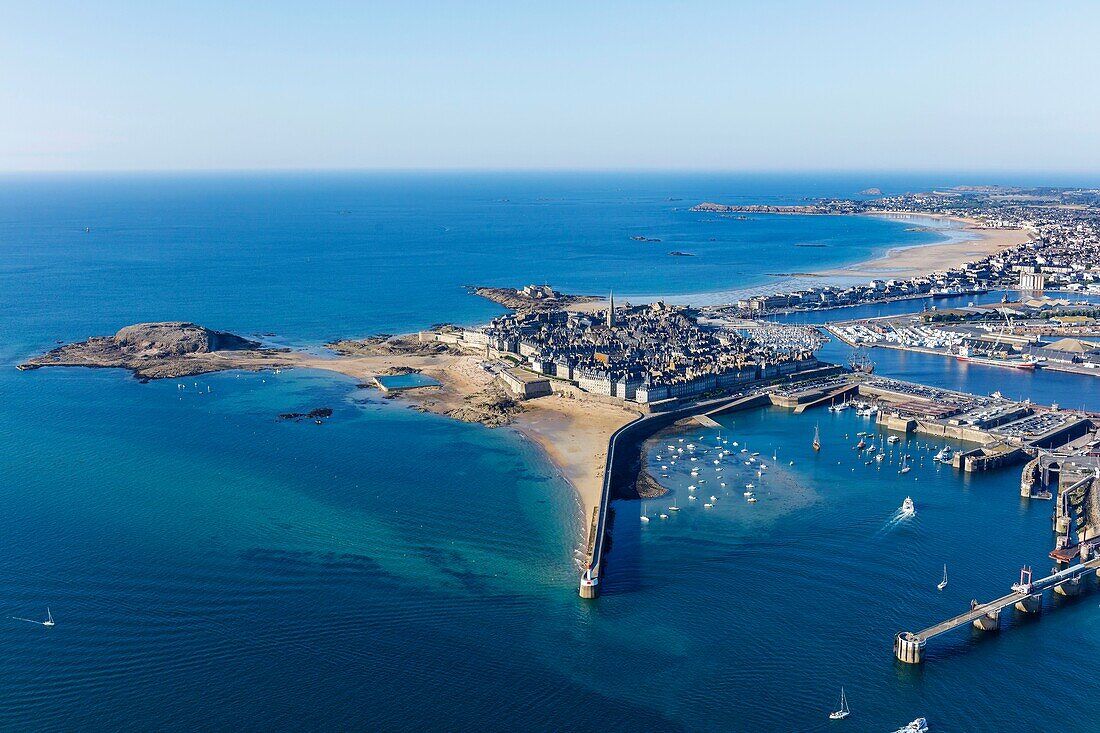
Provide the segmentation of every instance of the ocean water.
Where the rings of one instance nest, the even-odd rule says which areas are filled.
[[[1091,688],[1065,671],[1087,668],[1097,654],[1095,595],[987,637],[961,631],[933,642],[924,668],[902,668],[891,657],[891,635],[958,612],[973,597],[1000,595],[1024,562],[1043,568],[1050,545],[1049,503],[1019,501],[1014,470],[966,478],[926,462],[906,477],[857,462],[844,435],[861,428],[853,413],[798,416],[768,409],[730,417],[721,431],[781,460],[756,506],[723,494],[711,511],[688,505],[683,475],[674,478],[679,515],[641,526],[638,502],[618,502],[604,595],[594,604],[576,598],[575,555],[581,524],[574,495],[536,450],[515,434],[421,414],[337,376],[304,371],[216,375],[145,386],[115,370],[14,370],[16,362],[42,349],[144,320],[182,319],[315,349],[330,338],[407,330],[435,322],[477,323],[501,311],[464,293],[463,284],[515,285],[545,281],[567,291],[684,295],[767,285],[773,273],[845,265],[894,247],[936,242],[939,235],[880,220],[789,217],[708,220],[684,210],[698,201],[793,203],[806,197],[848,195],[874,184],[889,192],[968,182],[964,177],[350,174],[277,176],[8,177],[0,180],[0,527],[0,616],[39,618],[50,605],[57,627],[0,621],[0,728],[8,730],[287,729],[300,730],[822,730],[842,684],[854,709],[847,730],[890,730],[923,713],[939,732],[1057,726],[1062,731],[1095,731]],[[1019,383],[1014,373],[919,359],[894,362],[874,352],[882,370],[968,389],[1096,401],[1087,378]],[[278,413],[333,407],[326,424],[277,422]],[[913,522],[888,521],[907,493],[918,502]],[[808,447],[814,422],[820,422],[826,448],[815,458]],[[952,571],[948,590],[934,591],[944,561]]]

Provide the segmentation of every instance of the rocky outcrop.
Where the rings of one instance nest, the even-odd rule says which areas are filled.
[[[206,353],[217,351],[251,349],[259,348],[260,344],[228,332],[216,331],[188,322],[162,322],[158,323],[144,323],[127,326],[119,330],[112,339],[120,350],[157,356],[181,356],[185,354]]]
[[[434,341],[420,342],[415,334],[397,337],[386,334],[380,334],[359,339],[342,339],[325,344],[326,347],[344,356],[416,355],[426,355],[448,353],[453,350],[446,344]]]
[[[473,294],[490,300],[518,313],[523,313],[564,308],[572,304],[599,301],[603,298],[592,296],[560,294],[555,292],[553,297],[532,297],[519,290],[512,288],[504,288],[473,286],[466,286],[468,291]]]
[[[502,389],[494,386],[484,391],[466,397],[461,406],[444,413],[449,417],[466,422],[477,422],[490,427],[497,427],[509,424],[515,415],[523,411],[522,405]]]
[[[819,214],[823,213],[820,207],[812,205],[728,205],[711,202],[704,202],[692,207],[689,211],[711,213],[771,213],[794,214]]]
[[[283,413],[278,416],[278,421],[286,421],[301,422],[305,420],[312,420],[317,424],[321,424],[323,419],[331,417],[334,412],[331,408],[324,407],[317,408],[305,413],[295,412]]]
[[[219,353],[232,352],[236,354],[251,353],[261,357],[276,355],[286,350],[262,348],[260,343],[231,333],[213,330],[188,322],[161,322],[136,324],[122,328],[114,336],[94,337],[85,341],[61,346],[19,365],[18,369],[25,370],[51,366],[76,366],[98,368],[128,368],[141,380],[189,376],[227,369],[225,360],[218,357]]]

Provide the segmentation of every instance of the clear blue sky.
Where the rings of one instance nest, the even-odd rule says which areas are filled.
[[[614,2],[299,2],[0,2],[0,171],[29,170],[331,168],[837,169],[1052,170],[1100,172],[1100,2]]]

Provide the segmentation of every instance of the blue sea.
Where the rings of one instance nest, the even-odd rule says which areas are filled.
[[[892,635],[930,624],[1005,591],[1024,563],[1043,570],[1052,541],[1049,503],[1020,501],[1016,469],[963,478],[925,458],[903,478],[894,464],[866,467],[849,448],[862,422],[851,412],[802,415],[766,409],[724,417],[720,435],[776,459],[753,506],[734,490],[753,475],[704,485],[717,499],[708,511],[687,499],[687,471],[670,473],[674,494],[647,507],[651,514],[676,501],[683,511],[643,526],[638,502],[618,502],[603,596],[593,603],[578,599],[575,560],[582,524],[574,494],[539,452],[516,434],[419,413],[339,376],[306,371],[210,375],[186,381],[142,384],[119,370],[14,370],[20,360],[65,341],[109,333],[132,322],[182,319],[311,350],[334,338],[401,332],[440,322],[477,324],[503,311],[465,292],[464,286],[545,283],[570,292],[683,298],[775,285],[785,273],[844,266],[898,247],[934,243],[959,232],[911,231],[912,223],[850,217],[751,216],[747,221],[688,212],[699,201],[784,204],[878,187],[888,194],[977,181],[969,175],[302,174],[5,176],[0,185],[0,617],[44,618],[49,605],[56,627],[0,620],[0,728],[7,730],[494,730],[889,731],[922,714],[937,731],[1098,729],[1087,671],[1100,653],[1096,594],[1071,602],[1048,600],[1049,612],[986,637],[964,630],[931,642],[927,665],[914,669],[893,661]],[[1100,381],[1069,375],[1022,375],[928,356],[875,351],[881,372],[964,389],[1100,409]],[[335,412],[325,424],[278,422],[277,414],[326,406]],[[841,725],[825,720],[843,684],[854,714]],[[906,494],[918,504],[913,521],[891,521]],[[816,422],[826,445],[816,457],[808,445]],[[934,589],[946,561],[952,578],[943,593]],[[830,343],[823,355],[844,360],[847,351]],[[713,444],[718,428],[687,435]]]

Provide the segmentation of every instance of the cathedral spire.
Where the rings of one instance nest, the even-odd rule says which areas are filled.
[[[613,328],[614,324],[615,314],[614,315],[615,308],[614,304],[613,289],[609,296],[609,307],[607,315],[607,325],[608,329]]]

